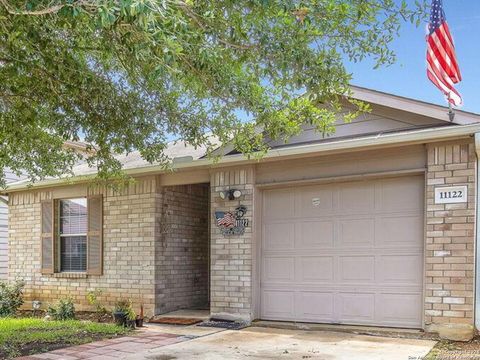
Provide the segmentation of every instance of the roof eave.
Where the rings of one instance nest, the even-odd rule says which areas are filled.
[[[273,161],[279,159],[295,157],[304,157],[339,152],[347,152],[370,149],[381,147],[397,146],[431,142],[470,136],[480,131],[480,124],[433,128],[372,136],[321,143],[300,145],[270,150],[261,160],[266,161]],[[198,169],[212,167],[240,165],[258,162],[258,160],[246,157],[242,154],[223,157],[217,161],[213,159],[199,159],[188,162],[173,163],[173,169],[178,171]],[[92,181],[97,174],[81,175],[69,178],[59,178],[32,183],[10,184],[2,194],[26,190],[68,185]],[[144,176],[161,174],[171,171],[162,166],[149,166],[123,170],[128,176]]]

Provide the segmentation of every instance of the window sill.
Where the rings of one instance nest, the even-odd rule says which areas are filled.
[[[61,272],[59,273],[55,273],[53,274],[55,278],[87,278],[87,273],[83,272]]]

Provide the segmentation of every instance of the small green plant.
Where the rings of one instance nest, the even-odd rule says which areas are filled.
[[[23,297],[23,291],[25,284],[23,280],[19,280],[10,285],[5,282],[0,282],[0,317],[9,317],[15,315],[16,312],[24,302]]]
[[[136,319],[136,314],[132,307],[130,307],[127,312],[126,315],[128,320],[132,320],[132,321]]]
[[[131,300],[127,299],[123,299],[116,302],[115,305],[113,312],[118,312],[127,313],[128,311],[128,309],[132,308],[132,304]]]
[[[86,296],[88,302],[91,306],[95,307],[96,311],[98,314],[102,315],[107,313],[107,309],[104,305],[100,303],[99,298],[102,294],[104,292],[100,289],[94,289],[96,290],[89,291]]]
[[[75,318],[75,308],[72,299],[60,299],[56,305],[50,305],[47,310],[47,314],[54,320],[69,320]]]
[[[116,303],[113,312],[114,318],[115,316],[118,320],[119,325],[122,320],[123,317],[124,320],[128,320],[132,321],[136,319],[136,314],[134,310],[133,309],[131,300],[127,299],[129,300],[121,300]]]
[[[135,320],[136,316],[136,314],[134,310],[133,309],[132,303],[130,299],[126,300],[121,300],[116,303],[115,307],[114,312],[124,313],[127,319],[130,320]]]

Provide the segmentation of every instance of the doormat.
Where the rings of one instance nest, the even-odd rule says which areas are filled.
[[[181,325],[191,325],[196,324],[202,322],[202,319],[194,318],[171,317],[170,317],[160,317],[149,320],[149,323],[160,324]]]
[[[211,320],[209,321],[205,321],[197,325],[198,326],[203,327],[207,327],[222,328],[232,330],[239,330],[245,328],[249,326],[249,324],[245,322],[225,321],[219,321]]]

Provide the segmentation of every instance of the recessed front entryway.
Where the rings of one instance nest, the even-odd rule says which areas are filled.
[[[156,305],[155,314],[162,314],[181,309],[200,309],[209,310],[209,205],[209,183],[204,184],[196,184],[169,186],[165,186],[160,189],[157,202],[159,210],[156,227],[156,255],[155,259],[156,267]]]
[[[423,286],[424,193],[424,174],[416,176],[408,176],[350,182],[263,190],[261,260],[260,314],[262,319],[371,325],[422,328]]]

